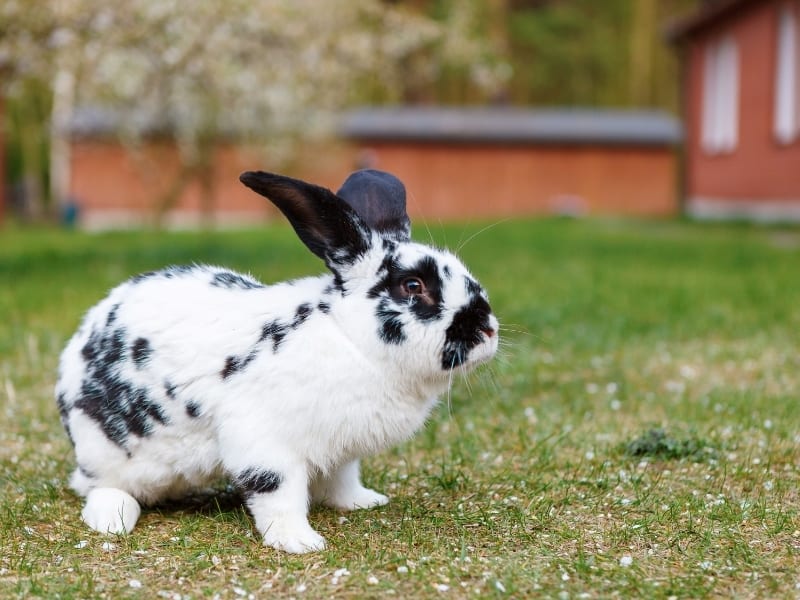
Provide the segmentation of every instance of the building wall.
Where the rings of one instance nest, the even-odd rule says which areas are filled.
[[[371,143],[367,151],[375,168],[393,172],[405,182],[409,193],[408,206],[411,217],[457,219],[562,213],[610,214],[646,216],[664,216],[677,214],[676,156],[671,148],[597,146],[438,144],[392,143]]]
[[[795,209],[800,217],[800,139],[788,145],[779,144],[775,139],[774,126],[776,39],[779,6],[786,0],[767,0],[748,4],[741,10],[693,35],[687,46],[685,99],[686,115],[686,190],[690,212],[725,210],[724,203],[742,209],[742,215],[759,209],[751,204],[759,202],[779,215],[791,216]],[[738,45],[740,102],[739,109],[738,143],[732,152],[709,156],[701,147],[704,60],[706,44],[729,32],[733,35]]]
[[[130,227],[152,222],[156,208],[175,186],[180,177],[180,157],[174,144],[168,142],[148,141],[133,151],[112,140],[92,140],[82,139],[73,141],[71,161],[72,168],[71,195],[79,205],[81,225],[87,228]],[[270,170],[261,152],[228,144],[219,144],[212,162],[212,177],[214,200],[214,219],[217,223],[239,225],[257,223],[278,216],[276,207],[238,182],[240,173],[246,170]],[[334,188],[341,184],[355,158],[346,152],[326,156],[309,148],[309,155],[299,160],[289,173]],[[202,190],[198,177],[188,181],[173,208],[165,215],[166,226],[194,226],[203,221]]]
[[[361,146],[335,144],[320,148],[307,148],[295,164],[277,170],[336,190],[353,169],[369,166],[394,173],[406,183],[411,218],[442,219],[462,219],[561,213],[665,216],[677,213],[676,156],[669,147],[532,146],[514,145],[403,143],[383,142]],[[82,225],[89,228],[136,226],[152,220],[153,209],[178,178],[179,160],[174,145],[150,142],[134,153],[115,142],[77,140],[72,147],[72,195],[79,204]],[[221,224],[256,223],[276,216],[276,209],[237,181],[243,170],[271,168],[258,153],[221,144],[213,162],[217,214],[214,219]],[[191,180],[166,220],[167,226],[195,225],[201,221],[201,198],[199,182]]]

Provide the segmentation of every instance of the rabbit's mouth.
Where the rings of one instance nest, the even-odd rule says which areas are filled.
[[[459,367],[470,369],[491,359],[497,351],[499,323],[492,313],[479,315],[478,323],[473,323],[471,327],[465,328],[464,323],[454,319],[453,323],[447,332],[442,354],[441,366],[445,372]]]

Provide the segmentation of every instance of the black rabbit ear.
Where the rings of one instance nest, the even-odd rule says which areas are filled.
[[[340,264],[352,262],[359,256],[364,254],[369,250],[371,236],[368,227],[353,209],[329,190],[303,181],[280,175],[259,171],[242,173],[239,178],[241,182],[276,205],[287,218],[301,240],[313,253],[324,260]]]
[[[404,185],[397,177],[385,172],[369,169],[353,172],[346,180],[337,193],[338,196],[347,202],[366,223],[371,228],[385,237],[399,241],[409,241],[411,226],[406,210],[406,194]]]

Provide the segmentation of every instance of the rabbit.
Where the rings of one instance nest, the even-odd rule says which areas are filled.
[[[467,371],[492,358],[498,348],[499,326],[484,290],[454,254],[411,241],[403,183],[393,175],[372,169],[353,172],[337,193],[297,179],[260,171],[242,173],[241,182],[276,205],[310,251],[324,261],[330,273],[267,285],[247,275],[208,265],[176,266],[135,276],[114,289],[89,311],[61,354],[55,394],[62,423],[74,447],[77,465],[69,484],[86,501],[80,516],[91,529],[104,533],[129,533],[135,527],[142,507],[194,493],[226,478],[241,494],[265,545],[294,554],[322,550],[326,541],[308,524],[309,505],[316,503],[346,511],[385,505],[389,498],[362,485],[358,460],[405,440],[423,425],[441,394],[448,389],[454,369]]]

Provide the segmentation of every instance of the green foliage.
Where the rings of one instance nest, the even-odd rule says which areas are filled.
[[[552,0],[539,2],[514,2],[508,14],[509,52],[515,75],[509,83],[509,95],[515,103],[548,105],[651,106],[677,110],[678,71],[674,50],[668,47],[661,34],[661,28],[668,19],[684,13],[697,5],[696,0],[611,0],[600,2],[589,0]]]
[[[625,444],[625,451],[630,457],[645,458],[652,458],[658,460],[674,460],[687,459],[699,461],[714,457],[716,452],[707,442],[695,436],[683,438],[676,438],[671,436],[662,428],[651,428],[640,436]]]

